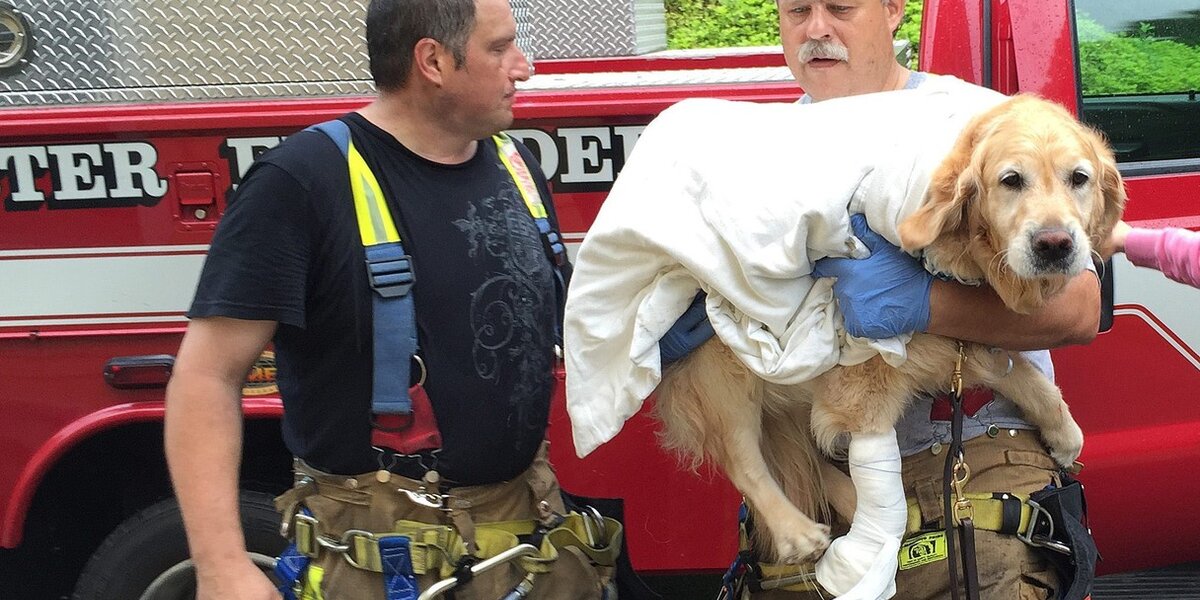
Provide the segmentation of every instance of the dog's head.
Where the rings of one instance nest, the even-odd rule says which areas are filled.
[[[1112,152],[1100,135],[1083,125],[1058,104],[1029,95],[1018,95],[972,120],[958,138],[950,154],[935,171],[923,205],[900,225],[899,234],[905,251],[921,250],[936,269],[962,279],[982,279],[994,288],[1009,308],[1025,314],[1039,307],[1071,278],[1085,269],[1092,255],[1107,251],[1106,242],[1126,203],[1126,192]]]

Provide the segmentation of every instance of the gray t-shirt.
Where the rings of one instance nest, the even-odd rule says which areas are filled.
[[[936,443],[948,446],[951,440],[950,425],[949,421],[932,421],[930,417],[934,399],[926,394],[915,397],[895,426],[902,456],[909,456],[930,448]],[[994,399],[982,407],[972,416],[963,416],[963,441],[986,434],[989,428],[993,425],[1001,429],[1035,429],[1035,427],[1023,419],[1021,410],[1010,400],[997,394]],[[1050,380],[1054,382],[1054,371],[1048,349],[1019,353]],[[914,71],[906,82],[905,89],[916,88],[929,79],[929,74]],[[805,94],[797,101],[802,104],[812,103],[812,98]],[[845,452],[845,443],[838,443],[839,450]]]

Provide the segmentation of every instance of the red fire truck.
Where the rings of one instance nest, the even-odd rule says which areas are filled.
[[[159,598],[186,597],[186,549],[162,454],[163,391],[186,320],[184,316],[215,225],[251,161],[291,132],[362,106],[371,91],[361,53],[361,1],[319,3],[279,0],[159,3],[151,0],[0,0],[0,420],[0,598],[130,598],[157,582]],[[1172,63],[1154,52],[1200,52],[1200,21],[1194,0],[925,0],[918,60],[923,70],[950,74],[1006,92],[1033,91],[1061,103],[1104,131],[1118,152],[1131,196],[1126,219],[1147,226],[1200,227],[1200,77],[1175,85],[1159,77]],[[1116,258],[1105,273],[1106,329],[1093,344],[1054,351],[1058,381],[1086,435],[1083,474],[1103,574],[1131,573],[1200,561],[1200,470],[1200,293]],[[662,2],[515,1],[523,43],[533,45],[538,73],[519,93],[513,132],[537,153],[551,182],[567,241],[581,240],[644,126],[662,109],[689,96],[786,103],[800,95],[777,48],[696,53],[647,52],[662,45]],[[579,494],[624,499],[629,554],[642,574],[715,574],[735,553],[737,492],[719,475],[690,473],[657,447],[653,421],[638,414],[619,437],[582,461],[574,456],[561,396],[552,415],[552,456],[565,488]],[[265,354],[245,387],[244,513],[251,550],[267,561],[280,544],[268,499],[290,485],[290,458],[282,443],[271,355]],[[1186,569],[1140,583],[1128,597],[1158,597],[1198,577]],[[1094,91],[1117,75],[1134,83],[1114,91]],[[1102,580],[1096,598],[1121,597]],[[1118,59],[1133,66],[1114,76]]]

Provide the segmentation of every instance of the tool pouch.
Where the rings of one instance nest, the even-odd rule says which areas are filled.
[[[1086,524],[1086,502],[1084,498],[1082,484],[1063,473],[1061,486],[1049,486],[1030,495],[1030,500],[1046,511],[1053,525],[1047,527],[1039,526],[1034,533],[1035,542],[1039,534],[1048,537],[1049,544],[1042,545],[1046,555],[1057,571],[1062,582],[1062,599],[1067,600],[1082,600],[1089,596],[1095,576],[1095,566],[1099,556],[1095,543]],[[1064,546],[1069,549],[1069,553],[1062,550]]]
[[[423,385],[418,384],[409,388],[409,397],[412,403],[412,415],[374,415],[371,444],[380,448],[387,448],[402,454],[415,454],[420,451],[441,448],[442,441],[430,399]]]

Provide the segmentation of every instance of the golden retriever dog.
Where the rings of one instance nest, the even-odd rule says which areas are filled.
[[[959,136],[950,153],[934,172],[923,204],[898,227],[904,251],[921,251],[932,269],[964,281],[982,281],[991,286],[1009,309],[1024,315],[1039,309],[1100,253],[1123,209],[1127,197],[1111,150],[1102,138],[1053,102],[1021,94],[974,118]],[[840,432],[885,433],[892,429],[914,394],[947,392],[958,352],[956,340],[929,334],[915,334],[907,347],[908,359],[900,368],[891,368],[878,356],[860,365],[835,368],[804,384],[787,386],[769,383],[755,376],[715,337],[667,370],[657,392],[656,413],[663,425],[662,443],[691,458],[694,467],[706,459],[721,468],[745,498],[756,519],[755,546],[767,562],[796,562],[817,557],[829,546],[829,528],[806,516],[828,511],[821,474],[832,469],[816,452],[830,453]],[[1082,450],[1083,437],[1057,387],[1017,354],[1010,355],[968,342],[963,373],[965,387],[986,386],[1014,401],[1040,432],[1055,461],[1070,466]]]

